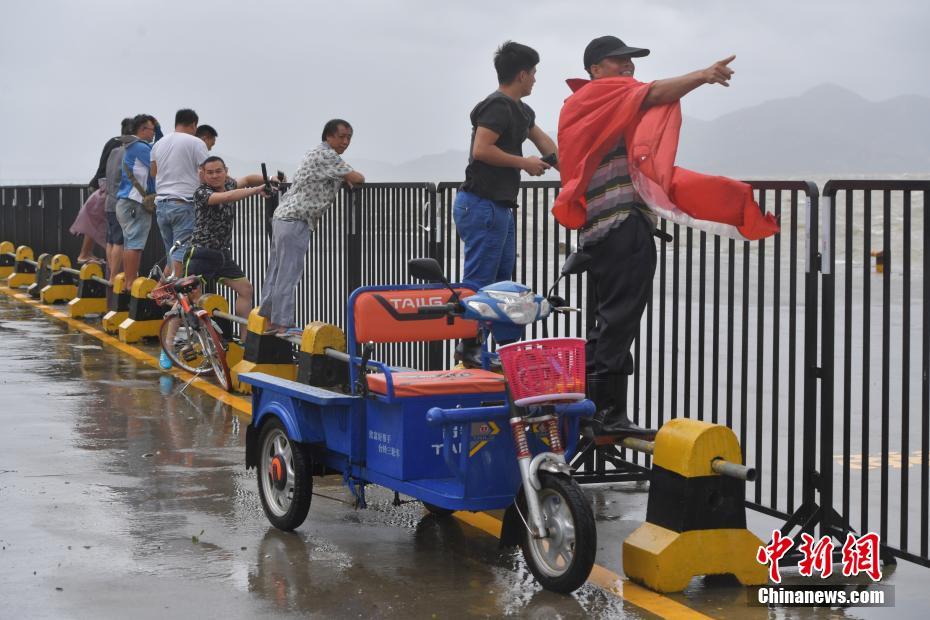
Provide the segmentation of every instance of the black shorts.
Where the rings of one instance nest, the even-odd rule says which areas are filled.
[[[106,218],[107,227],[106,236],[106,240],[107,244],[123,246],[124,242],[124,238],[122,229],[117,219],[115,211],[106,211]]]
[[[247,278],[241,268],[233,261],[230,253],[207,248],[193,247],[188,252],[185,258],[185,275],[198,275],[208,280],[214,280],[219,283]]]

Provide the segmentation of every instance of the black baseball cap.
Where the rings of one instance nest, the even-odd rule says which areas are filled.
[[[616,37],[607,35],[593,39],[586,47],[584,53],[584,66],[585,70],[589,69],[591,65],[597,64],[609,57],[620,56],[643,57],[649,55],[650,49],[639,48],[627,46],[623,41]]]

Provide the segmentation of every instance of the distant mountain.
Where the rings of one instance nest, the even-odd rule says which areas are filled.
[[[683,121],[677,164],[704,172],[744,176],[805,175],[824,173],[885,173],[930,172],[930,98],[908,94],[879,102],[868,101],[850,90],[831,84],[823,84],[796,97],[774,100],[727,114],[709,122],[688,118]]]
[[[774,100],[727,114],[711,121],[686,117],[683,122],[677,164],[702,172],[735,176],[796,176],[822,174],[930,173],[930,97],[906,95],[879,102],[872,102],[847,89],[831,84],[823,84],[795,97]],[[370,181],[442,181],[463,179],[467,156],[464,151],[451,150],[396,164],[347,157]],[[557,180],[555,173],[548,173],[542,180]]]
[[[449,150],[442,153],[422,156],[410,161],[393,164],[380,161],[353,157],[347,155],[346,159],[370,181],[399,182],[428,181],[436,183],[446,181],[460,181],[464,179],[464,171],[469,157],[465,151]]]

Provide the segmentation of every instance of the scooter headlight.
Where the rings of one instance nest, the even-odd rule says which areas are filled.
[[[499,317],[491,307],[485,302],[469,300],[465,302],[468,307],[478,313],[481,317],[489,319],[498,319]]]
[[[502,312],[515,324],[524,325],[528,324],[536,320],[539,312],[539,306],[535,295],[532,291],[516,292],[494,291],[485,291],[488,296],[500,302],[499,307]]]

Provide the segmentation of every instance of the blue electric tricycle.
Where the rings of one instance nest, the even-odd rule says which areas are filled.
[[[519,340],[528,324],[545,318],[553,311],[569,311],[557,297],[546,298],[515,282],[502,282],[474,291],[448,283],[435,259],[413,259],[408,266],[413,277],[442,284],[361,287],[348,299],[346,340],[350,389],[341,392],[277,378],[263,373],[243,374],[240,379],[252,386],[253,418],[247,429],[246,467],[256,467],[260,499],[270,523],[283,530],[293,530],[305,520],[311,503],[312,476],[339,473],[363,507],[365,484],[374,483],[419,500],[434,514],[505,509],[502,543],[521,546],[530,570],[546,589],[566,593],[583,585],[593,566],[596,550],[596,529],[592,510],[566,463],[577,446],[579,417],[593,415],[595,405],[584,397],[584,340],[543,338],[498,347],[504,374],[490,370],[495,361],[486,344],[491,334],[497,343]],[[401,369],[370,359],[374,343],[445,340],[479,338],[483,344],[483,367],[433,371]]]

